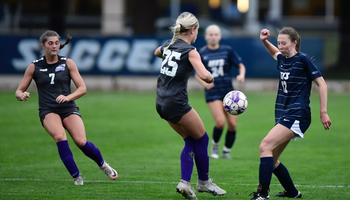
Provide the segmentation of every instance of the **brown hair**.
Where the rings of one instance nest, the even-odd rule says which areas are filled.
[[[45,44],[49,36],[50,37],[58,37],[60,40],[60,38],[59,34],[55,31],[51,30],[48,30],[42,34],[40,38],[40,43],[41,43]],[[72,38],[72,35],[71,37],[68,33],[66,41],[64,43],[60,43],[60,48],[58,49],[62,49],[65,45],[69,44],[69,43]]]
[[[284,34],[289,35],[289,36],[291,40],[291,42],[297,41],[297,43],[295,47],[295,48],[298,53],[300,50],[301,40],[300,36],[296,30],[294,28],[290,27],[283,27],[280,31],[279,29],[279,34]]]

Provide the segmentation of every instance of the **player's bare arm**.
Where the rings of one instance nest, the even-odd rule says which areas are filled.
[[[281,53],[280,52],[279,49],[269,42],[268,39],[270,35],[270,31],[267,29],[262,29],[260,35],[260,39],[267,50],[272,57],[276,60],[277,60],[277,55]]]
[[[245,79],[246,69],[243,63],[239,63],[238,65],[238,69],[239,73],[236,78],[237,80],[237,81],[241,82],[245,82]]]
[[[162,58],[161,46],[160,46],[155,50],[154,55],[160,58]]]
[[[319,77],[314,80],[317,85],[318,85],[319,89],[320,108],[320,114],[321,122],[326,130],[330,130],[329,129],[331,125],[331,121],[327,113],[327,85],[323,77]]]
[[[61,95],[56,98],[57,103],[64,103],[66,102],[75,100],[86,94],[86,87],[84,82],[80,74],[76,65],[73,60],[69,59],[67,59],[67,65],[70,71],[70,75],[76,87],[76,89],[74,92],[67,96]]]
[[[189,60],[196,71],[196,73],[201,79],[207,83],[211,83],[214,81],[214,77],[212,75],[205,67],[201,61],[199,53],[195,50],[191,50],[189,53]]]
[[[20,101],[27,101],[30,97],[30,93],[26,91],[30,84],[32,80],[35,68],[35,66],[33,63],[29,65],[26,70],[22,80],[15,94],[16,98]]]

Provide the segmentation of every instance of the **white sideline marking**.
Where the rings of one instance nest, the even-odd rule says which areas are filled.
[[[350,185],[346,186],[347,185],[295,185],[296,187],[311,188],[350,188]],[[176,184],[179,182],[170,182],[150,181],[120,181],[116,180],[116,182],[121,183],[125,183],[144,184]],[[48,180],[40,179],[35,179],[15,178],[2,178],[4,179],[0,179],[0,181],[62,181],[66,182],[67,180],[55,179],[57,180],[52,179]],[[111,184],[111,180],[85,180],[84,178],[84,182],[110,182]],[[235,184],[233,185],[244,186],[257,186],[257,184]],[[218,183],[221,185],[231,185],[228,183]],[[270,185],[280,186],[280,184],[272,184]],[[72,180],[68,180],[70,181],[72,181]]]

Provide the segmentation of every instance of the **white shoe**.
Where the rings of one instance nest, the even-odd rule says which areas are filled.
[[[226,191],[217,186],[216,184],[212,183],[212,179],[208,179],[210,180],[204,181],[198,180],[197,185],[197,191],[201,193],[203,192],[207,192],[213,194],[211,195],[217,196],[215,195],[221,196],[226,194]]]
[[[231,159],[230,153],[223,153],[222,158],[227,159]]]
[[[219,146],[220,145],[216,144],[213,143],[211,147],[211,156],[212,158],[217,159],[219,158]]]
[[[181,180],[177,186],[176,189],[177,192],[181,194],[187,199],[197,199],[197,198],[194,191],[193,187],[191,187],[190,183],[186,181],[181,179]]]
[[[116,170],[115,170],[111,167],[105,162],[104,162],[102,166],[99,168],[112,180],[114,180],[118,178],[118,174]]]
[[[74,185],[83,185],[83,180],[81,176],[79,175],[78,177],[74,178]]]

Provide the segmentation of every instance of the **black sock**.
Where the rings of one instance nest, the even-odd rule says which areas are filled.
[[[260,157],[259,175],[259,180],[260,186],[259,184],[258,192],[264,195],[268,195],[269,187],[271,180],[274,166],[274,162],[273,157],[262,157],[261,159]]]
[[[297,189],[296,189],[289,173],[286,167],[281,163],[279,165],[273,172],[278,179],[281,184],[287,193],[287,195],[293,197],[297,195],[298,193]]]
[[[213,139],[215,143],[218,143],[222,134],[223,129],[220,129],[215,126],[213,130]]]
[[[231,149],[235,141],[236,137],[236,131],[227,131],[226,135],[225,146],[226,147],[229,149]],[[227,152],[226,152],[224,153],[229,153]]]

